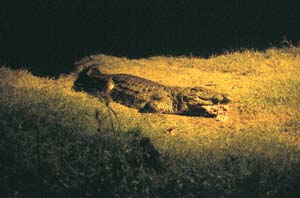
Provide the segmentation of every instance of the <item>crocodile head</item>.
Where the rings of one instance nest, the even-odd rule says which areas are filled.
[[[229,103],[231,101],[230,100],[226,94],[216,93],[218,92],[211,91],[202,87],[191,87],[193,88],[187,87],[189,88],[185,88],[182,92],[177,95],[178,104],[178,108],[183,114],[192,115],[197,115],[211,117],[216,117],[219,111],[215,111],[211,110],[217,108],[212,108],[221,105],[224,107],[224,105]]]

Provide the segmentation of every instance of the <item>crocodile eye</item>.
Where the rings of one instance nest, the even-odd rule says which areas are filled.
[[[190,89],[192,90],[190,91],[196,92],[204,90],[200,87],[194,87]]]
[[[197,92],[199,90],[196,88],[191,88],[191,92]]]

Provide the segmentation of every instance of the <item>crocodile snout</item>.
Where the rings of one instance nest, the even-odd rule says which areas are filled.
[[[230,100],[228,96],[229,95],[223,94],[215,94],[211,99],[211,100],[213,103],[214,104],[226,104],[230,102]]]

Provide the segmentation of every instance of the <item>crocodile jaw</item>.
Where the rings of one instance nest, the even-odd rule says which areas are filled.
[[[183,114],[188,115],[197,116],[201,116],[215,118],[220,121],[222,121],[227,120],[229,108],[229,105],[223,104],[219,104],[205,105],[201,104],[199,105],[190,105],[187,110],[183,112]]]
[[[227,96],[221,94],[217,94],[210,97],[204,98],[200,96],[195,95],[187,97],[182,101],[184,105],[180,105],[184,108],[181,109],[184,114],[198,116],[213,117],[217,117],[220,113],[221,112],[227,112],[228,110],[228,104],[230,100],[229,100]]]

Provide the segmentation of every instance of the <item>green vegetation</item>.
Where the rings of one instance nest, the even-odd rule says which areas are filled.
[[[178,86],[207,86],[211,89],[228,93],[233,101],[230,107],[230,120],[223,123],[210,118],[193,117],[157,114],[140,114],[136,110],[114,103],[107,108],[102,101],[83,93],[73,91],[72,86],[76,73],[55,79],[35,77],[25,70],[14,71],[4,67],[0,68],[0,197],[169,197],[300,197],[300,49],[295,47],[279,49],[269,49],[264,52],[248,51],[230,53],[206,59],[194,57],[154,57],[146,59],[133,60],[102,55],[94,55],[78,63],[78,71],[88,64],[99,64],[104,73],[127,73],[141,76],[167,85]],[[112,112],[117,114],[118,121]]]

